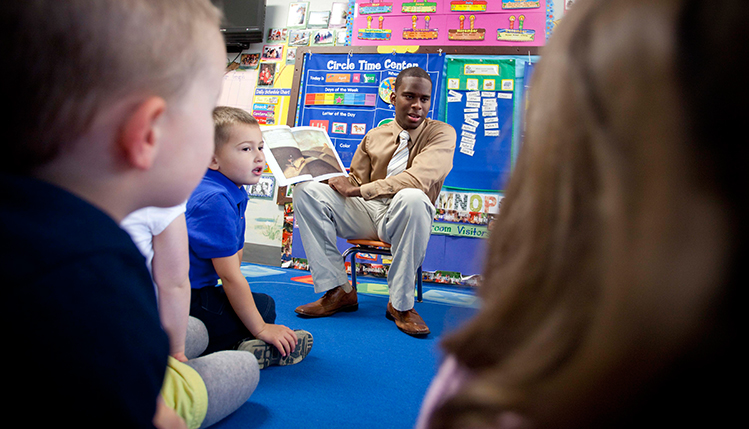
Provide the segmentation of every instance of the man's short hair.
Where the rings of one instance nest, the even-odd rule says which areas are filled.
[[[219,106],[214,109],[213,114],[215,133],[214,141],[215,145],[214,151],[220,149],[229,139],[231,135],[231,130],[234,125],[242,124],[259,127],[259,122],[249,113],[242,109],[225,106]]]
[[[106,109],[125,102],[137,103],[149,96],[158,96],[171,101],[186,93],[197,76],[208,68],[209,61],[204,53],[211,40],[206,40],[207,30],[214,27],[219,38],[220,11],[207,0],[24,0],[0,2],[0,52],[4,53],[0,67],[0,97],[12,107],[6,115],[8,124],[0,170],[25,173],[54,159],[69,146],[82,138]]]
[[[432,82],[431,78],[425,70],[417,66],[413,67],[407,68],[401,71],[396,78],[394,89],[397,90],[403,78],[408,77],[417,77],[425,79],[429,81],[431,86]]]

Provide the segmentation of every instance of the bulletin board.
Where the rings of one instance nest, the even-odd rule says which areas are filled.
[[[354,54],[350,49],[344,53],[326,53],[310,51],[304,54],[302,71],[299,76],[296,114],[292,126],[313,126],[326,129],[344,165],[348,168],[358,145],[369,130],[393,120],[395,115],[394,106],[390,104],[390,96],[398,73],[405,68],[418,66],[427,71],[432,79],[432,107],[427,116],[433,119],[440,118],[441,99],[443,91],[442,84],[445,55],[438,53],[396,53],[361,52]]]
[[[357,0],[352,37],[352,45],[404,44],[444,46],[456,45],[509,46],[525,45],[530,46],[540,46],[545,45],[547,21],[547,0]]]
[[[522,83],[516,79],[517,69],[513,58],[538,55],[538,47],[476,47],[420,46],[406,52],[396,52],[393,47],[314,47],[299,49],[290,96],[292,105],[286,123],[291,126],[319,126],[327,129],[345,166],[349,166],[355,149],[368,130],[394,119],[394,108],[388,102],[387,90],[403,66],[418,65],[430,73],[433,83],[433,94],[429,118],[445,121],[455,128],[458,136],[453,169],[446,179],[445,186],[464,189],[497,191],[504,185],[496,179],[508,176],[515,153],[512,140],[518,135],[512,126],[516,119],[518,94],[522,89]],[[477,109],[466,116],[465,109]],[[479,102],[479,107],[467,107]],[[483,63],[486,67],[475,66]]]

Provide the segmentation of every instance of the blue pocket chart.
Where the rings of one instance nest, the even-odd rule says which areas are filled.
[[[455,128],[458,138],[452,169],[445,182],[446,187],[476,190],[495,191],[503,190],[512,168],[512,158],[515,75],[515,59],[488,59],[448,57],[446,76],[446,108],[445,121]]]

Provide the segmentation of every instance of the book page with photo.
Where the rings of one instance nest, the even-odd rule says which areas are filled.
[[[346,170],[330,138],[325,130],[317,127],[303,126],[291,128],[285,125],[280,126],[262,127],[263,138],[265,142],[264,149],[266,160],[279,185],[284,186],[310,180],[322,181],[334,177],[347,175]]]

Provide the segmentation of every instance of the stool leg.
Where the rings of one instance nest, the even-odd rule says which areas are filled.
[[[422,294],[422,267],[420,266],[417,270],[417,302],[421,303],[422,301],[423,303]]]
[[[355,292],[357,288],[356,269],[356,264],[355,260],[356,260],[357,251],[355,250],[351,252],[350,262],[351,272],[352,287]]]

